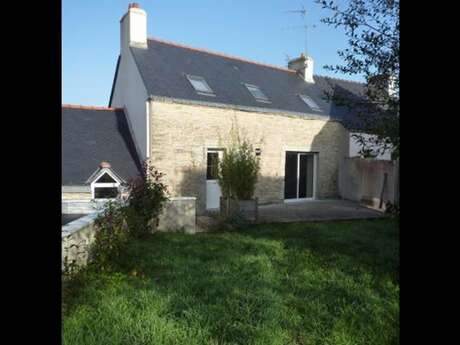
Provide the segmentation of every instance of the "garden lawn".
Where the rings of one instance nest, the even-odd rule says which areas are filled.
[[[93,345],[192,344],[301,344],[305,345],[328,344],[334,345],[357,344],[399,344],[399,229],[396,220],[381,219],[375,220],[260,225],[248,228],[244,231],[189,235],[185,234],[157,234],[145,240],[131,242],[117,272],[95,274],[89,270],[78,277],[64,295],[63,328],[63,344]]]

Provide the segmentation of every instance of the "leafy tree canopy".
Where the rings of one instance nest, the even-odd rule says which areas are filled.
[[[355,136],[362,147],[362,152],[369,152],[369,148],[377,146],[377,153],[383,153],[390,150],[394,158],[399,158],[399,92],[400,60],[399,56],[400,44],[399,0],[349,0],[345,6],[340,6],[338,1],[314,0],[331,14],[321,20],[326,25],[343,28],[348,39],[348,48],[337,51],[344,63],[336,65],[328,65],[324,68],[339,73],[364,76],[367,81],[367,87],[365,91],[365,98],[350,97],[343,93],[332,92],[328,94],[336,103],[347,106],[356,114],[360,124],[360,133]],[[374,136],[367,136],[362,133],[370,133]]]

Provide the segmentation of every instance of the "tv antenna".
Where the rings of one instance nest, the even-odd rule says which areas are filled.
[[[308,49],[307,43],[308,31],[309,25],[307,25],[306,20],[306,16],[307,12],[304,5],[301,5],[301,8],[296,10],[288,10],[283,12],[288,13],[299,13],[301,17],[303,24],[304,25],[291,26],[284,28],[287,30],[292,30],[303,29],[304,31],[304,53],[307,57],[308,55]],[[316,28],[316,25],[312,25],[311,28]]]

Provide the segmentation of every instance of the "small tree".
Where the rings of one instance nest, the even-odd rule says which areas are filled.
[[[227,198],[234,198],[240,200],[249,200],[253,198],[260,168],[260,163],[259,159],[255,154],[252,144],[245,138],[241,138],[237,129],[233,126],[230,135],[231,139],[230,143],[224,152],[222,161],[218,164],[218,180],[223,196]]]

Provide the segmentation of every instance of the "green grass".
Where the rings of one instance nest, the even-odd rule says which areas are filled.
[[[305,345],[328,344],[334,345],[357,344],[399,344],[399,230],[396,221],[385,220],[277,224],[261,225],[237,232],[189,235],[185,234],[158,234],[146,240],[130,243],[127,254],[117,273],[94,274],[88,271],[78,279],[64,297],[66,308],[63,319],[63,343],[84,345],[125,344],[188,344],[301,344]]]

